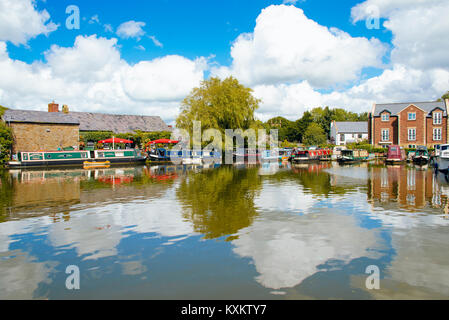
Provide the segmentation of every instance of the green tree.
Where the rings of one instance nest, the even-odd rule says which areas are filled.
[[[443,101],[447,99],[449,99],[449,91],[447,91],[441,98]]]
[[[201,121],[202,130],[213,128],[220,130],[223,134],[226,129],[241,129],[245,130],[253,127],[257,124],[255,120],[254,113],[259,107],[260,100],[256,99],[252,94],[252,89],[246,87],[239,83],[237,79],[230,77],[223,80],[214,77],[202,82],[200,88],[194,88],[190,94],[184,99],[181,105],[181,111],[176,120],[176,124],[178,128],[187,130],[191,133],[193,130],[193,125],[192,121]]]
[[[304,144],[309,145],[318,145],[326,143],[327,138],[325,133],[322,127],[318,124],[314,122],[308,126],[308,127],[304,134],[303,141]]]
[[[0,120],[0,164],[2,165],[7,162],[10,158],[10,154],[13,143],[13,133],[11,128],[6,125],[4,121]],[[0,118],[2,117],[4,113],[7,108],[0,106]]]

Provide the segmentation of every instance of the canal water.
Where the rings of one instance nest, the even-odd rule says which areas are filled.
[[[0,173],[0,299],[431,299],[449,299],[449,223],[448,206],[449,184],[443,176],[435,176],[431,169],[408,166],[361,165],[340,167],[336,164],[322,163],[309,165],[271,164],[198,167],[166,165],[85,170],[7,171]],[[80,290],[67,290],[66,283],[68,266],[77,266],[80,273]],[[379,274],[379,290],[373,289],[369,284],[374,284]],[[366,273],[367,269],[380,272]]]

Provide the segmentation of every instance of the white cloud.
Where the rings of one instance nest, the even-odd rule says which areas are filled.
[[[368,0],[354,7],[351,12],[353,21],[356,22],[370,17],[369,13],[373,8],[378,12],[380,16],[386,19],[383,27],[392,32],[394,48],[392,52],[392,63],[398,63],[405,64],[411,67],[425,70],[435,68],[449,68],[449,42],[442,40],[447,38],[447,34],[449,29],[449,2],[446,0],[398,0],[394,1],[380,0]]]
[[[269,84],[307,80],[313,87],[325,87],[357,79],[362,69],[369,66],[378,67],[382,66],[381,59],[385,52],[385,46],[377,39],[355,38],[336,28],[329,29],[307,18],[302,10],[293,6],[273,5],[263,10],[256,20],[256,26],[253,33],[241,34],[234,43],[231,50],[233,60],[231,68],[223,67],[213,70],[215,75],[224,76],[233,74],[244,83],[248,85]]]
[[[58,26],[50,20],[50,15],[46,10],[38,11],[33,0],[0,0],[0,41],[9,41],[16,45],[25,44],[31,39],[36,37],[42,34],[46,35],[56,30]]]
[[[112,26],[113,25],[107,24],[105,24],[104,27],[105,32],[110,32],[111,34],[114,30]]]
[[[162,48],[163,46],[163,44],[154,36],[149,36],[149,37],[153,42],[155,46]]]
[[[141,62],[132,66],[121,58],[117,45],[117,39],[105,39],[94,35],[88,37],[78,36],[73,47],[52,46],[45,54],[46,62],[38,61],[31,64],[9,58],[5,42],[0,42],[0,69],[4,76],[0,77],[0,100],[3,105],[13,108],[41,110],[46,110],[46,105],[53,99],[60,103],[68,104],[71,110],[113,113],[159,115],[169,122],[177,116],[180,100],[203,80],[203,72],[208,67],[204,57],[193,60],[174,55]]]
[[[100,24],[99,16],[97,15],[95,15],[91,17],[88,23],[91,24]]]
[[[145,32],[142,28],[146,25],[144,22],[137,22],[132,20],[121,24],[118,28],[116,34],[120,37],[126,39],[131,38],[135,38],[139,40],[141,36],[142,36],[146,33]]]
[[[401,65],[396,65],[391,69],[387,69],[381,75],[366,80],[361,83],[346,90],[321,93],[315,89],[306,81],[294,84],[264,85],[254,86],[254,95],[262,100],[261,107],[257,112],[258,117],[265,121],[275,116],[282,115],[294,121],[302,116],[303,112],[319,106],[325,106],[343,108],[357,113],[370,111],[373,103],[437,100],[449,87],[449,71],[440,69],[436,70],[425,71],[414,69]]]
[[[148,101],[157,100],[161,101],[182,100],[193,86],[198,86],[203,78],[203,71],[204,61],[201,59],[194,61],[188,59],[180,56],[167,56],[155,59],[151,61],[143,61],[131,67],[124,73],[123,82],[125,91],[132,99]],[[184,74],[184,81],[179,81],[178,76]]]

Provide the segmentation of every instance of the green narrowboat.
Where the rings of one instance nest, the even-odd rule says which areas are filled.
[[[369,153],[365,150],[343,150],[342,149],[341,154],[337,160],[340,164],[346,164],[355,163],[363,161],[367,161],[369,158]]]
[[[82,165],[86,162],[103,162],[108,161],[112,164],[120,164],[145,162],[146,158],[141,153],[139,149],[128,149],[124,150],[103,150],[87,151],[83,150],[73,151],[50,151],[28,152],[20,152],[16,155],[15,160],[9,162],[7,167],[14,168],[38,167],[61,166],[75,166]]]

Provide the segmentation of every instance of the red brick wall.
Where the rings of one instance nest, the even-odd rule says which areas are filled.
[[[398,134],[397,125],[398,121],[397,117],[391,116],[390,115],[390,120],[387,122],[382,121],[380,117],[374,117],[372,118],[374,122],[374,128],[373,132],[374,136],[374,145],[378,147],[382,141],[381,136],[382,129],[389,129],[390,131],[390,140],[393,144],[397,144],[398,138]]]
[[[425,140],[426,140],[425,123],[427,114],[422,110],[411,104],[410,106],[401,111],[399,114],[400,146],[406,147],[409,145],[426,145]],[[416,130],[416,140],[412,141],[408,141],[408,129],[415,128]],[[416,113],[416,120],[408,121],[408,113],[412,112]]]
[[[427,139],[427,146],[432,149],[435,144],[446,144],[447,142],[447,118],[443,117],[441,125],[434,125],[433,122],[433,115],[432,113],[432,118],[428,117],[426,120],[427,126],[426,124],[427,131],[426,129]],[[433,129],[435,128],[441,128],[442,130],[442,140],[433,140]],[[435,111],[438,112],[442,112],[440,111]]]

